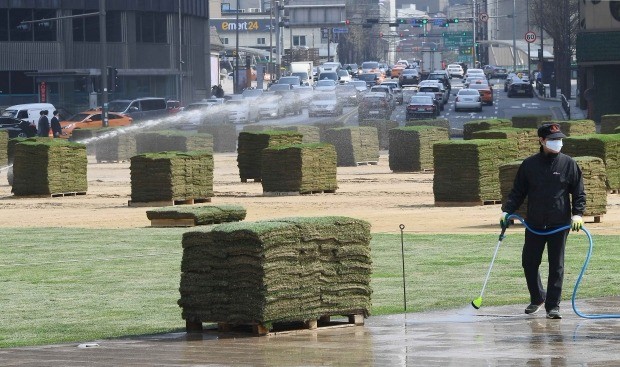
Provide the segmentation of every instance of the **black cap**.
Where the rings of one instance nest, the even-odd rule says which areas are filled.
[[[538,130],[538,136],[547,139],[562,138],[566,138],[566,134],[565,136],[560,130],[560,125],[556,123],[548,123],[550,124],[545,124],[539,127]]]

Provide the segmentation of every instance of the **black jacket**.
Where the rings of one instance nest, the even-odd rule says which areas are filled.
[[[586,197],[581,170],[572,158],[562,153],[554,154],[544,154],[541,147],[541,152],[529,157],[523,161],[517,173],[512,190],[506,202],[502,206],[502,211],[512,214],[517,210],[527,196],[528,200],[527,217],[527,224],[535,228],[545,228],[563,226],[570,224],[571,215],[583,215],[585,209]]]
[[[51,125],[51,129],[55,137],[61,134],[62,132],[62,130],[59,119],[55,116],[53,117],[52,118],[50,124]]]
[[[50,126],[48,117],[44,115],[42,115],[39,120],[38,122],[37,131],[37,135],[40,137],[48,137],[49,135]]]

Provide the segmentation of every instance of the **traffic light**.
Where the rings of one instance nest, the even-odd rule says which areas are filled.
[[[457,18],[452,18],[454,19],[450,19],[449,22],[452,23],[459,23],[459,19]]]
[[[112,92],[115,91],[118,86],[118,72],[117,68],[112,67],[108,66],[110,67],[107,67],[107,85],[108,91]]]
[[[443,23],[442,26],[444,27],[448,27],[450,22],[449,21],[447,18]]]
[[[380,32],[379,35],[380,38],[383,38],[383,32]]]
[[[405,36],[406,35],[402,32],[400,32],[399,35],[400,38],[404,38]]]
[[[427,21],[427,19],[422,19],[422,24],[425,24],[423,25],[427,24],[428,19]]]
[[[345,20],[345,25],[350,25],[350,20],[348,19]]]
[[[400,24],[406,24],[406,19],[401,19],[403,18],[399,19],[396,21]]]

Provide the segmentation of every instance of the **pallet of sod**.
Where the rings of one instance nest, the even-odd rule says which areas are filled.
[[[525,128],[501,127],[503,128],[476,131],[472,135],[472,139],[503,139],[514,140],[517,144],[517,148],[519,152],[519,158],[523,159],[538,152],[540,145],[537,134],[537,129]]]
[[[86,147],[82,144],[73,143],[60,139],[38,138],[28,138],[16,144],[14,148],[13,167],[14,178],[12,191],[16,196],[39,195],[50,195],[66,193],[85,193],[87,189],[87,160]]]
[[[237,159],[240,178],[242,182],[246,182],[249,178],[259,182],[262,178],[262,151],[267,148],[285,145],[301,144],[303,139],[302,134],[296,132],[280,130],[281,131],[269,130],[265,131],[247,132],[240,132],[238,139]]]
[[[71,133],[71,135],[68,140],[72,142],[84,144],[86,145],[87,153],[88,155],[92,155],[96,154],[96,144],[94,139],[91,138],[96,137],[96,132],[100,129],[96,128],[80,128],[78,129],[74,129]]]
[[[582,156],[574,158],[582,172],[584,187],[586,194],[586,209],[584,213],[585,216],[600,216],[606,213],[607,201],[607,186],[606,188],[607,178],[605,165],[602,159],[597,157]]]
[[[211,135],[213,138],[213,152],[235,152],[237,145],[237,133],[235,125],[231,124],[218,124],[216,125],[203,125],[198,128],[198,133],[207,134]]]
[[[359,122],[359,126],[369,126],[377,128],[379,143],[379,148],[382,150],[389,150],[389,132],[390,130],[398,127],[399,125],[398,121],[379,119],[366,119]]]
[[[376,127],[345,127],[341,128],[330,129],[325,132],[325,142],[335,146],[337,154],[338,167],[351,166],[357,166],[358,163],[369,162],[377,162],[379,158],[379,148],[378,133]]]
[[[563,139],[563,145],[562,152],[572,157],[589,156],[601,158],[605,164],[605,168],[607,177],[607,190],[620,190],[620,134],[591,134],[582,136],[570,137]]]
[[[592,134],[596,134],[596,128],[595,121],[588,119],[583,119],[579,120],[557,121],[549,121],[560,125],[560,130],[568,137],[572,136],[576,136]]]
[[[280,146],[264,149],[262,153],[262,184],[264,192],[293,192],[302,194],[316,192],[334,192],[337,188],[337,164],[336,151],[333,145],[322,143],[302,144]]]
[[[193,205],[191,206],[170,206],[147,210],[147,217],[151,222],[151,226],[192,226],[214,224],[229,222],[236,222],[245,219],[246,215],[246,209],[241,206],[235,205]]]
[[[532,128],[536,129],[543,124],[551,121],[553,117],[550,115],[539,115],[532,114],[528,115],[518,115],[512,116],[511,120],[512,122],[512,126],[518,128]]]
[[[209,134],[174,130],[165,130],[161,131],[137,133],[136,138],[136,148],[138,154],[163,152],[168,151],[186,152],[193,151],[202,151],[213,152],[213,136]]]
[[[184,233],[182,241],[183,251],[181,269],[180,298],[178,303],[182,310],[182,318],[191,323],[213,322],[236,324],[260,324],[268,328],[275,322],[306,321],[332,315],[369,314],[371,303],[370,277],[372,268],[370,252],[370,223],[347,217],[276,218],[269,221],[228,223]]]
[[[117,162],[129,160],[129,159],[137,154],[135,131],[130,131],[123,129],[109,127],[95,130],[95,135],[97,138],[95,153],[97,162]]]
[[[449,132],[447,128],[431,126],[407,126],[389,130],[389,136],[390,140],[389,159],[389,168],[394,172],[412,172],[433,169],[433,144],[437,142],[449,139]]]
[[[172,152],[150,153],[143,154],[132,157],[130,165],[131,187],[131,203],[137,203],[166,202],[183,201],[195,199],[206,199],[214,196],[213,191],[213,156],[211,152],[193,151],[191,152]]]
[[[482,119],[478,120],[474,120],[467,122],[463,125],[463,139],[468,140],[473,139],[473,133],[477,131],[495,129],[507,127],[512,127],[512,122],[508,119]]]
[[[0,130],[0,167],[3,167],[9,164],[8,152],[8,148],[9,136],[8,131],[4,130]]]
[[[601,123],[600,132],[603,134],[612,134],[620,132],[620,114],[611,114],[609,115],[605,115],[601,116]]]

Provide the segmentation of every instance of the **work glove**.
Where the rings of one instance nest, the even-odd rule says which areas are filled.
[[[583,220],[581,216],[577,215],[573,215],[571,219],[571,230],[574,231],[579,231],[583,226]]]
[[[500,219],[500,225],[502,228],[506,228],[509,226],[509,222],[508,217],[509,217],[509,213],[505,212],[502,212]]]

